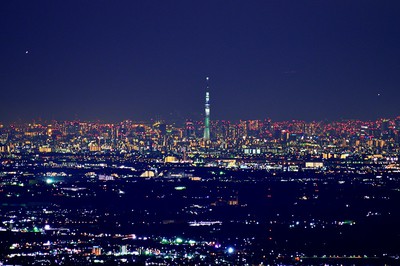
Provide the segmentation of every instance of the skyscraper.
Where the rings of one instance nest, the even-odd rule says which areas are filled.
[[[207,77],[206,76],[207,85],[206,89],[207,89],[206,93],[205,110],[205,114],[204,131],[204,135],[203,137],[205,141],[209,141],[210,139],[210,111],[209,94],[208,90],[209,90],[208,82],[209,78]]]

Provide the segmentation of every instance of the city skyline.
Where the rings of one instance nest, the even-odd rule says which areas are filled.
[[[212,119],[241,120],[271,118],[275,120],[328,120],[351,119],[372,120],[382,117],[396,117],[399,113],[397,100],[400,96],[400,74],[398,43],[400,19],[397,15],[400,5],[396,0],[380,3],[369,1],[280,2],[260,1],[249,3],[235,1],[230,3],[206,1],[200,3],[175,1],[173,5],[159,1],[134,3],[126,1],[111,4],[107,2],[83,3],[76,1],[57,3],[46,1],[40,3],[3,1],[0,5],[0,22],[4,27],[4,41],[0,43],[0,82],[2,101],[0,108],[0,122],[27,121],[37,118],[48,120],[69,120],[77,118],[84,120],[120,121],[124,119],[145,120],[158,117],[180,119],[202,119],[204,100],[204,77],[210,76],[212,83],[213,110]]]
[[[188,117],[180,119],[170,119],[157,116],[156,118],[144,119],[136,118],[138,119],[124,119],[113,121],[101,119],[87,119],[87,120],[77,117],[73,119],[51,119],[35,118],[27,120],[0,121],[0,125],[36,124],[50,124],[54,122],[60,123],[67,122],[92,123],[107,124],[114,124],[116,125],[127,121],[131,122],[135,124],[147,124],[162,123],[179,126],[184,126],[185,122],[189,121],[204,124],[204,116],[197,119],[190,118]],[[264,122],[268,121],[280,123],[289,122],[302,122],[307,124],[312,123],[330,123],[351,121],[366,122],[375,122],[387,120],[396,120],[400,119],[400,115],[394,115],[390,117],[378,117],[374,119],[354,119],[348,118],[330,119],[312,120],[296,119],[276,120],[270,117],[266,117],[261,119],[237,119],[233,120],[221,119],[210,119],[210,124],[221,122],[227,122],[235,124],[244,121],[257,121]]]

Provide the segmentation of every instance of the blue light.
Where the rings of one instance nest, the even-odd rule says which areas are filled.
[[[227,250],[228,253],[231,254],[234,252],[234,248],[233,247],[229,247]]]

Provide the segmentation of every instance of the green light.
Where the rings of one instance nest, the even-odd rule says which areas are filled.
[[[46,181],[47,184],[51,184],[54,183],[54,180],[50,178],[47,178]]]
[[[175,190],[184,190],[187,188],[184,186],[179,186],[175,187]]]
[[[181,244],[183,241],[183,239],[181,238],[176,238],[175,242],[178,244]]]

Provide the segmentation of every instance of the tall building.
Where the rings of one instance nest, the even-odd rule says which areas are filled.
[[[206,98],[205,105],[205,114],[204,131],[204,135],[203,137],[205,141],[211,140],[210,139],[210,111],[209,94],[208,89],[209,91],[208,82],[209,78],[208,77],[206,78],[207,84]]]
[[[195,128],[193,122],[194,121],[188,120],[187,120],[185,124],[185,136],[186,138],[190,138],[195,136]]]

